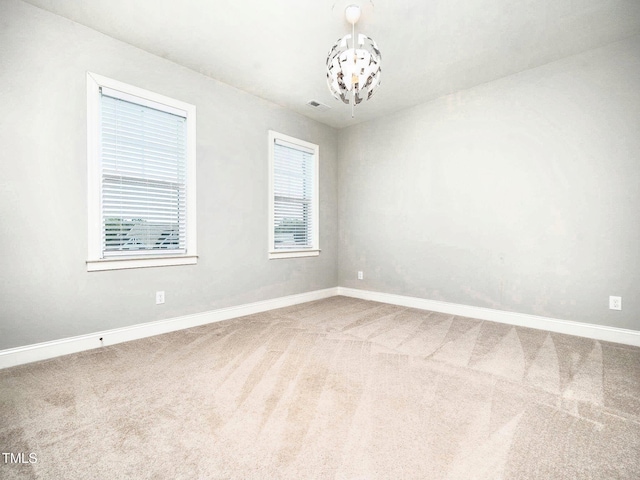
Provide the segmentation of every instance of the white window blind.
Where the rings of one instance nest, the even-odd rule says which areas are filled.
[[[273,228],[274,250],[288,250],[315,249],[315,233],[317,226],[316,209],[314,203],[316,197],[315,160],[315,151],[304,146],[288,142],[275,137],[273,148]]]
[[[102,87],[100,98],[100,139],[102,246],[103,258],[144,254],[182,254],[186,252],[187,192],[187,141],[186,118],[179,110],[128,95]]]

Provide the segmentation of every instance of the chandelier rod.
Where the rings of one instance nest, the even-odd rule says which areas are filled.
[[[352,41],[354,56],[353,60],[354,64],[354,72],[357,64],[356,42],[355,37],[355,23],[357,22],[352,22]],[[353,82],[353,72],[352,75],[352,90],[351,113],[351,118],[354,118],[355,96],[355,85]]]

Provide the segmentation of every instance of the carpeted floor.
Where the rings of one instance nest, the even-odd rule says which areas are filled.
[[[34,454],[38,463],[14,464],[0,457],[0,478],[79,479],[456,479],[640,479],[640,348],[626,346],[342,297],[332,298],[0,371],[0,452]]]

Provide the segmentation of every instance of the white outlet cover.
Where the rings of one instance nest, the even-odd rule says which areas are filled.
[[[610,296],[609,299],[609,309],[614,310],[622,310],[622,298],[618,296]]]
[[[157,291],[156,294],[156,304],[164,304],[165,302],[165,292],[163,291]]]

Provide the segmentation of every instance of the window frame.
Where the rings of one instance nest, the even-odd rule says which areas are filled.
[[[87,191],[88,219],[88,236],[87,271],[98,271],[137,268],[196,264],[198,259],[197,250],[196,209],[196,106],[87,71],[87,165],[88,187]],[[104,257],[102,240],[102,204],[101,197],[102,191],[101,140],[101,86],[122,93],[124,99],[140,100],[140,105],[150,102],[167,106],[167,112],[176,109],[183,111],[187,119],[186,158],[186,252],[166,254],[145,251],[124,255]]]
[[[319,209],[319,145],[304,141],[269,129],[268,135],[269,143],[269,216],[269,232],[268,259],[275,259],[318,256],[320,254],[319,237],[319,228],[320,224]],[[274,150],[276,139],[305,148],[313,151],[313,181],[312,210],[311,208],[313,222],[312,229],[312,247],[308,248],[279,250],[275,249],[275,201],[274,197],[275,161],[275,154]]]

